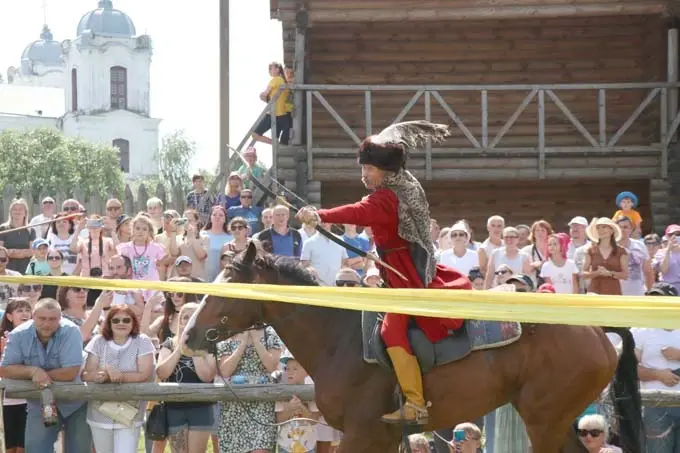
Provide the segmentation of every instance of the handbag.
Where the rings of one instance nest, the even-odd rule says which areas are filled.
[[[139,408],[126,402],[119,402],[110,401],[106,402],[102,402],[97,408],[102,414],[121,424],[131,428],[139,412]]]
[[[168,435],[168,429],[167,408],[163,402],[160,402],[154,406],[148,416],[145,427],[145,437],[155,441],[159,441],[167,439]]]

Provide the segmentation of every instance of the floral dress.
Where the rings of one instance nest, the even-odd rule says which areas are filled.
[[[218,432],[220,453],[244,453],[259,449],[275,451],[277,431],[275,427],[263,426],[257,423],[276,423],[275,402],[263,402],[235,401],[222,403],[222,407]],[[245,349],[240,361],[233,374],[248,377],[264,378],[267,383],[272,383],[271,376],[264,367],[253,345],[248,345]],[[282,350],[284,345],[272,327],[267,327],[262,340],[267,350],[277,349]],[[229,339],[218,344],[218,359],[232,354],[237,348],[240,342],[234,339]]]

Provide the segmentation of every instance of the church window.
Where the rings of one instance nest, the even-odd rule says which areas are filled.
[[[120,153],[120,167],[123,172],[128,173],[130,172],[130,156],[129,141],[124,139],[114,139],[113,142],[113,146],[119,149]]]
[[[115,66],[110,69],[111,85],[111,109],[127,109],[127,71],[125,67]]]
[[[78,110],[78,102],[77,79],[77,69],[73,68],[71,72],[71,98],[72,106],[71,110],[75,112]]]

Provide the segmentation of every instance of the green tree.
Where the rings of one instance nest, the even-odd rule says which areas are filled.
[[[68,137],[56,129],[49,128],[27,130],[6,130],[0,133],[0,188],[11,184],[18,193],[24,196],[30,193],[36,198],[41,192],[53,194],[62,191],[67,195],[72,195],[76,188],[81,189],[86,198],[96,194],[102,197],[123,192],[124,184],[123,175],[120,169],[120,155],[118,149],[108,145],[91,143],[81,139]]]
[[[196,147],[195,142],[186,137],[183,130],[177,130],[163,137],[161,149],[158,154],[158,159],[160,174],[163,182],[171,188],[176,189],[180,187],[187,190],[191,185],[191,176],[190,172],[191,162],[196,153]]]

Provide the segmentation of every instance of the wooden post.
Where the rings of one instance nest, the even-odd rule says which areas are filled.
[[[307,12],[301,11],[296,16],[295,49],[293,65],[295,78],[294,82],[297,86],[305,83],[306,32],[307,20]],[[304,93],[301,89],[296,89],[293,94],[294,98],[293,125],[293,137],[292,144],[298,146],[302,145],[304,122]]]
[[[425,163],[426,171],[426,180],[432,180],[432,141],[428,136],[426,143]],[[429,91],[424,92],[425,110],[425,121],[431,121],[431,95]]]
[[[678,30],[677,28],[668,29],[667,47],[668,51],[667,58],[667,81],[673,83],[678,82],[678,73],[679,69],[678,56],[679,49]],[[668,117],[666,120],[669,125],[674,119],[678,111],[678,90],[674,88],[668,89]],[[670,141],[675,141],[675,136],[674,138]]]
[[[5,435],[4,414],[4,404],[5,390],[0,388],[0,453],[6,453]]]
[[[545,111],[544,90],[538,90],[538,134],[539,132],[538,141],[538,175],[539,179],[545,179],[546,158],[545,153]]]
[[[226,176],[230,173],[229,154],[230,152],[227,146],[230,142],[229,129],[230,125],[229,112],[229,91],[230,87],[229,78],[229,73],[230,69],[229,62],[230,53],[229,49],[230,45],[229,30],[229,0],[220,0],[219,20],[220,34],[220,148],[219,152],[220,166],[220,173]]]

